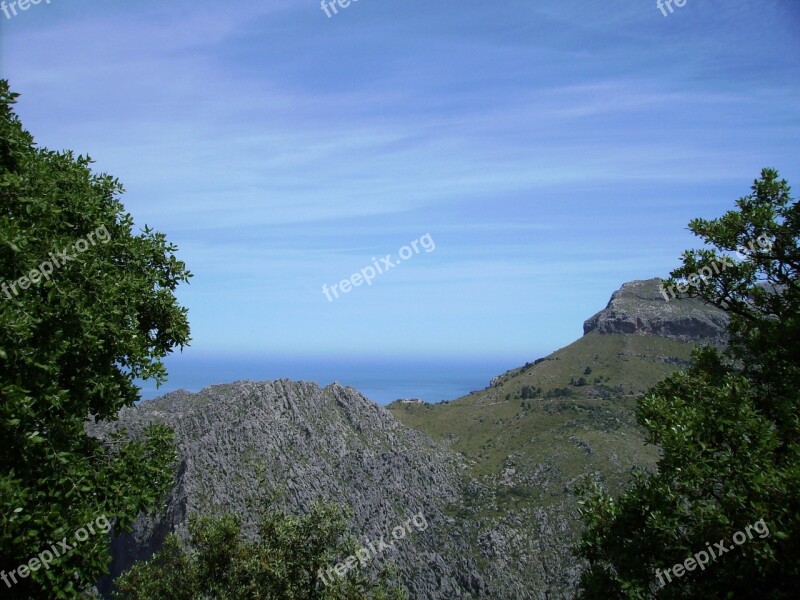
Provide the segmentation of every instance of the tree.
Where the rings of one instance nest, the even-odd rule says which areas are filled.
[[[91,158],[37,147],[13,110],[16,98],[5,81],[0,81],[0,386],[0,563],[3,598],[73,598],[105,573],[110,560],[106,532],[96,532],[83,541],[75,537],[84,525],[105,520],[118,530],[128,528],[137,514],[153,507],[172,481],[174,451],[170,430],[153,427],[143,439],[104,444],[84,433],[86,418],[114,419],[120,409],[140,399],[136,378],[163,380],[166,374],[161,358],[189,342],[187,314],[173,295],[177,285],[191,276],[163,235],[146,228],[139,236],[132,233],[133,221],[118,199],[124,189],[115,178],[90,171]],[[41,559],[60,552],[45,568]],[[63,539],[72,549],[57,545]]]
[[[589,562],[581,577],[580,598],[751,598],[793,598],[800,587],[800,364],[800,299],[798,292],[800,205],[790,199],[790,188],[774,169],[765,169],[754,183],[751,194],[737,201],[737,208],[714,220],[693,219],[689,229],[714,248],[684,252],[682,266],[674,271],[667,285],[676,286],[682,296],[697,297],[728,312],[730,342],[724,354],[711,347],[695,351],[693,366],[666,379],[640,400],[636,419],[647,431],[646,441],[662,447],[657,472],[637,475],[628,490],[615,500],[596,485],[583,486],[582,510],[585,528],[577,553]]]
[[[138,563],[116,580],[118,600],[196,600],[200,599],[261,600],[357,600],[365,598],[380,600],[403,600],[406,596],[399,588],[387,586],[382,576],[377,582],[371,581],[356,568],[339,578],[335,573],[324,581],[317,575],[346,557],[355,555],[359,545],[353,539],[337,542],[344,534],[348,515],[336,506],[319,503],[312,506],[308,514],[298,517],[273,512],[264,516],[259,527],[258,538],[250,542],[242,537],[240,519],[228,515],[215,519],[204,517],[190,519],[190,542],[185,549],[176,535],[169,535],[163,547],[150,561]]]

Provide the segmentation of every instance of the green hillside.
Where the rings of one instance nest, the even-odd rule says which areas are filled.
[[[578,518],[575,485],[586,478],[603,483],[612,493],[620,492],[634,470],[654,468],[658,450],[644,444],[644,436],[634,417],[637,399],[660,380],[689,364],[693,349],[702,344],[723,342],[726,319],[724,314],[695,300],[665,301],[659,290],[660,279],[629,282],[612,295],[607,306],[584,323],[585,336],[558,351],[494,378],[490,387],[450,402],[435,404],[393,403],[387,408],[407,426],[422,431],[466,458],[466,472],[479,482],[466,496],[464,513],[456,515],[464,527],[471,527],[481,548],[481,531],[518,532],[517,544],[488,553],[487,558],[497,561],[513,546],[520,556],[536,556],[534,569],[520,565],[514,576],[558,598],[573,586],[579,568],[572,551],[582,526]]]
[[[654,456],[652,450],[644,451],[633,415],[636,397],[663,378],[688,363],[695,344],[654,336],[613,334],[603,335],[592,332],[548,356],[506,373],[496,379],[491,387],[451,402],[435,404],[415,404],[393,403],[388,409],[406,425],[427,433],[470,459],[476,475],[499,474],[508,467],[510,454],[519,454],[516,460],[553,458],[565,469],[569,479],[596,468],[604,472],[604,461],[650,464]]]

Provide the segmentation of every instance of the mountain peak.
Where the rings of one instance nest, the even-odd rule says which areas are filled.
[[[662,280],[658,277],[646,280],[636,280],[623,284],[621,288],[613,293],[607,306],[584,322],[584,335],[596,330],[602,334],[618,334],[653,335],[685,341],[694,340],[703,340],[721,344],[725,342],[728,317],[724,312],[697,299],[682,299],[666,298],[661,289]]]

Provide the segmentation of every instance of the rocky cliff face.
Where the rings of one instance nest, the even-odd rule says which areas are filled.
[[[705,304],[697,299],[675,299],[668,295],[668,301],[662,293],[660,278],[628,282],[613,293],[607,307],[584,322],[584,334],[594,331],[604,334],[627,334],[654,335],[684,341],[709,341],[720,344],[726,342],[725,328],[728,322],[728,317],[723,311]]]
[[[113,577],[137,560],[149,558],[170,531],[185,533],[188,514],[236,513],[244,517],[246,530],[253,531],[256,504],[268,501],[273,507],[297,514],[319,498],[351,506],[354,513],[350,532],[360,540],[367,538],[374,541],[421,510],[429,524],[425,531],[416,531],[375,561],[395,563],[412,598],[483,598],[487,588],[469,549],[466,529],[445,514],[462,511],[463,466],[455,453],[444,450],[423,433],[405,427],[387,411],[353,390],[335,384],[322,388],[313,383],[282,380],[271,382],[244,382],[210,387],[197,394],[179,391],[122,411],[118,424],[89,427],[101,437],[122,426],[133,436],[155,421],[175,429],[180,459],[176,482],[164,512],[155,518],[140,517],[132,535],[124,535],[113,542]]]

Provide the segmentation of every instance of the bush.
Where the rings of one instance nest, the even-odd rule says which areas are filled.
[[[185,549],[175,535],[168,536],[163,548],[149,561],[138,563],[116,580],[117,590],[114,597],[119,600],[185,600],[208,599],[255,600],[353,600],[367,598],[378,600],[403,600],[406,596],[400,588],[387,586],[384,573],[377,582],[372,582],[359,571],[358,564],[341,578],[334,574],[326,584],[319,576],[335,564],[354,554],[359,545],[352,538],[338,543],[346,528],[347,514],[336,506],[317,503],[312,506],[308,514],[300,517],[274,513],[266,515],[260,524],[258,538],[250,542],[242,536],[239,518],[233,516],[194,518],[190,522],[190,542]]]

